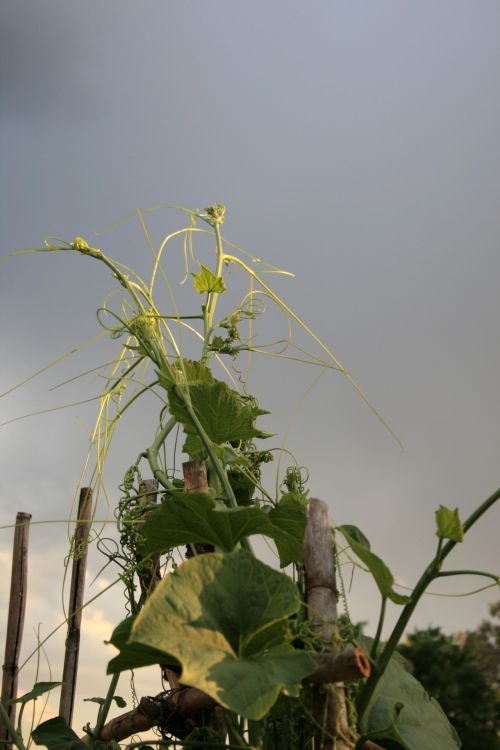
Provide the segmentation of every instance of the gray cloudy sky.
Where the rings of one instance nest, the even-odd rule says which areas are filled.
[[[496,0],[328,2],[132,1],[4,0],[0,6],[1,253],[39,244],[46,235],[89,235],[130,210],[166,202],[198,208],[219,200],[227,205],[226,235],[261,257],[296,273],[296,279],[277,282],[279,289],[351,371],[405,444],[403,453],[341,378],[327,373],[299,411],[288,445],[310,471],[310,493],[329,500],[335,521],[360,525],[401,582],[412,584],[434,551],[434,509],[441,503],[468,513],[500,485],[500,350],[498,337],[500,252],[500,7]],[[96,331],[95,314],[111,279],[82,258],[40,255],[15,259],[0,267],[3,356],[0,385],[2,391]],[[11,523],[16,510],[31,511],[35,520],[66,518],[83,457],[92,411],[85,407],[16,423],[0,429],[2,523]],[[60,579],[67,538],[64,525],[34,527],[29,622],[48,629],[59,620]],[[267,360],[257,368],[251,385],[272,414],[265,426],[278,433],[313,374],[292,367],[286,374]],[[499,593],[492,589],[472,599],[427,597],[413,620],[416,625],[440,624],[450,632],[476,626]],[[48,387],[88,367],[85,355],[1,401],[2,420],[79,397],[79,389],[47,392]],[[453,567],[498,570],[498,512],[495,508],[454,556]],[[99,666],[96,645],[122,616],[119,597],[100,600],[87,621],[89,649],[81,691],[90,696]],[[147,248],[132,224],[98,241],[102,247],[132,266],[147,269]],[[374,621],[377,604],[372,585],[357,573],[349,602],[354,618]],[[110,459],[116,478],[151,434],[151,424],[139,424]],[[174,214],[151,215],[152,230],[157,240],[180,220]],[[481,585],[482,578],[448,579],[441,593],[460,593]],[[6,599],[11,531],[2,531],[3,603]],[[50,653],[56,675],[61,649]]]

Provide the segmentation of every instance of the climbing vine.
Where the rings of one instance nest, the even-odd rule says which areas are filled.
[[[363,748],[367,740],[409,750],[453,750],[461,744],[441,711],[406,670],[395,649],[420,598],[434,579],[465,572],[442,569],[445,560],[467,531],[498,499],[500,491],[491,496],[463,523],[456,510],[440,507],[436,514],[437,552],[409,596],[396,591],[393,575],[357,526],[344,525],[332,532],[331,544],[339,572],[344,558],[369,570],[381,594],[381,614],[373,640],[361,635],[349,619],[347,603],[343,617],[330,623],[331,640],[325,644],[309,614],[303,550],[309,499],[307,470],[283,449],[272,446],[272,435],[260,426],[267,407],[250,392],[242,357],[271,356],[329,370],[346,379],[393,437],[398,438],[331,351],[270,286],[266,275],[287,273],[247,253],[222,235],[225,207],[215,203],[202,211],[180,209],[187,218],[187,226],[171,233],[155,249],[146,226],[144,212],[136,212],[153,254],[153,267],[148,281],[80,236],[69,242],[56,238],[23,252],[77,253],[105,267],[122,293],[112,295],[98,311],[98,321],[120,350],[105,374],[90,450],[95,459],[90,483],[98,490],[103,488],[103,469],[111,441],[123,415],[147,394],[158,399],[158,421],[149,445],[133,447],[115,511],[119,543],[100,535],[96,545],[122,581],[125,599],[122,617],[110,639],[116,651],[107,668],[110,680],[106,698],[100,699],[97,718],[82,740],[58,717],[40,724],[30,735],[36,744],[55,750],[62,748],[177,747],[205,749],[301,750],[327,748]],[[345,686],[347,727],[329,730],[317,709],[318,688],[310,685],[318,654],[345,652],[351,646],[361,647],[371,662],[371,676]],[[158,664],[166,690],[137,708],[136,716],[152,716],[157,738],[137,741],[110,735],[108,712],[120,674]],[[180,239],[185,266],[185,283],[189,278],[200,300],[199,309],[182,312],[173,294],[165,260],[167,248]],[[259,319],[271,305],[283,315],[287,333],[277,341],[260,343],[256,335]],[[206,471],[203,487],[189,486],[177,467],[180,453]],[[255,556],[251,537],[262,535],[275,550],[281,570],[268,567]],[[387,601],[401,608],[401,614],[386,644],[380,641]],[[234,305],[229,303],[232,275],[243,273],[249,289]],[[201,236],[213,239],[211,258],[203,262],[195,255],[195,240]],[[20,750],[26,749],[21,723],[9,727],[13,744]],[[269,489],[265,467],[279,455],[275,489]],[[21,705],[54,687],[54,683],[38,683]],[[184,335],[193,335],[198,356],[184,354]],[[294,341],[296,327],[309,337],[311,352]],[[181,710],[181,700],[201,700],[199,711]],[[158,302],[158,281],[164,281],[167,301]],[[323,696],[336,696],[338,689],[327,684],[322,689]],[[498,585],[495,573],[464,571],[491,578]],[[343,578],[339,574],[341,599],[347,598]],[[1,716],[8,721],[5,705],[0,704]]]

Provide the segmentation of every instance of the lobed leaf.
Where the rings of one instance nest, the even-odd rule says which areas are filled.
[[[226,287],[222,276],[215,276],[207,267],[200,263],[200,271],[197,273],[192,273],[194,280],[194,288],[201,294],[214,292],[218,293],[222,293],[225,291]]]
[[[166,500],[159,506],[151,511],[141,531],[145,539],[145,554],[162,553],[174,547],[196,542],[211,544],[224,552],[231,552],[243,538],[257,534],[272,538],[276,543],[282,567],[301,560],[304,533],[307,520],[304,508],[299,502],[287,499],[282,501],[268,513],[254,507],[243,507],[219,510],[215,501],[208,493],[181,493]]]
[[[446,539],[459,543],[463,541],[464,535],[464,529],[459,517],[458,508],[450,509],[442,505],[441,504],[435,513],[436,517],[436,534],[439,538]]]
[[[252,404],[222,381],[216,381],[212,383],[194,383],[189,386],[189,391],[186,395],[201,425],[212,442],[218,445],[229,442],[237,442],[254,438],[266,438],[270,434],[255,428],[255,421],[258,416],[268,413]],[[182,425],[187,438],[183,450],[193,457],[203,454],[205,449],[192,422],[184,401],[176,389],[170,388],[168,392],[169,408],[170,412]]]
[[[307,654],[295,650],[287,641],[286,619],[300,608],[300,598],[296,585],[286,576],[268,567],[242,549],[229,554],[211,553],[192,558],[162,580],[132,624],[131,641],[162,652],[164,661],[173,658],[182,664],[182,682],[205,692],[226,708],[250,719],[260,719],[267,713],[282,690],[297,696],[301,680],[314,670],[314,663]]]

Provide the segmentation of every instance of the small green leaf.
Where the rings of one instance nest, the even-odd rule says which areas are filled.
[[[192,273],[194,280],[194,288],[201,294],[214,292],[219,293],[223,293],[226,288],[223,278],[220,276],[216,276],[206,267],[202,264],[200,264],[200,269],[199,273]]]
[[[32,733],[32,737],[36,744],[44,746],[50,750],[88,750],[88,745],[82,742],[73,730],[69,728],[65,720],[62,717],[58,716],[41,723]]]
[[[92,702],[96,703],[101,707],[105,702],[105,698],[99,697],[93,697],[91,698],[85,698],[83,702]],[[127,706],[126,702],[123,697],[114,695],[112,698],[116,703],[117,707],[123,708]]]
[[[369,541],[357,527],[350,525],[344,525],[337,528],[343,535],[353,551],[369,569],[383,597],[388,598],[396,604],[404,605],[410,601],[410,598],[399,594],[393,590],[394,579],[392,573],[386,565],[378,556],[371,552]]]
[[[61,685],[62,685],[62,682],[39,682],[34,685],[31,691],[16,699],[9,700],[9,703],[19,703],[24,704],[32,700],[36,700],[40,696],[44,694]]]
[[[462,524],[459,517],[458,508],[450,509],[442,505],[440,505],[438,510],[436,510],[436,523],[437,529],[436,534],[439,538],[446,539],[459,543],[463,541],[464,535],[463,525]]]
[[[282,690],[291,695],[298,695],[301,680],[314,670],[314,663],[305,652],[297,651],[288,643],[287,628],[280,625],[300,608],[300,597],[296,586],[290,578],[268,567],[242,549],[229,554],[209,553],[192,558],[163,579],[146,602],[132,626],[131,640],[164,653],[164,661],[174,656],[182,665],[181,682],[199,689],[211,696],[224,707],[247,718],[260,719],[268,712]]]

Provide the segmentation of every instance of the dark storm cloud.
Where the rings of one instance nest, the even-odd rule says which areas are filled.
[[[103,100],[92,72],[98,63],[100,52],[92,26],[97,21],[107,24],[103,14],[75,13],[74,5],[46,0],[41,3],[24,2],[24,0],[8,0],[0,5],[0,115],[4,117],[52,119],[61,116],[68,118],[79,118],[97,107]]]
[[[340,357],[404,441],[404,455],[340,378],[325,377],[304,404],[287,446],[310,471],[310,492],[331,501],[336,523],[359,523],[394,572],[410,582],[434,550],[433,511],[440,502],[467,512],[498,485],[500,426],[498,320],[500,153],[500,5],[493,0],[332,2],[197,0],[0,0],[1,112],[5,114],[1,142],[0,253],[36,244],[50,232],[68,238],[85,235],[137,207],[172,202],[196,208],[217,200],[228,204],[226,235],[266,259],[297,273],[296,281],[276,282],[288,301]],[[5,389],[96,331],[93,312],[110,286],[97,270],[79,259],[30,255],[0,267],[3,366],[0,373]],[[87,446],[78,413],[55,412],[1,430],[0,510],[10,516],[19,508],[46,518],[62,517]],[[272,412],[265,427],[279,434],[295,402],[314,375],[293,370],[285,377],[270,357],[251,375],[251,389]],[[475,625],[490,591],[481,604],[431,599],[418,624]],[[459,567],[495,568],[497,525],[493,518],[454,557]],[[5,419],[71,399],[47,392],[39,379],[0,404]],[[103,249],[135,268],[147,260],[142,237],[126,225],[102,239]],[[50,375],[46,387],[87,369],[85,351],[81,364]],[[161,237],[178,218],[149,214]],[[354,594],[354,619],[370,617],[363,595]],[[118,486],[124,466],[117,454],[110,487]],[[147,444],[149,424],[141,414],[144,432],[137,449]]]

